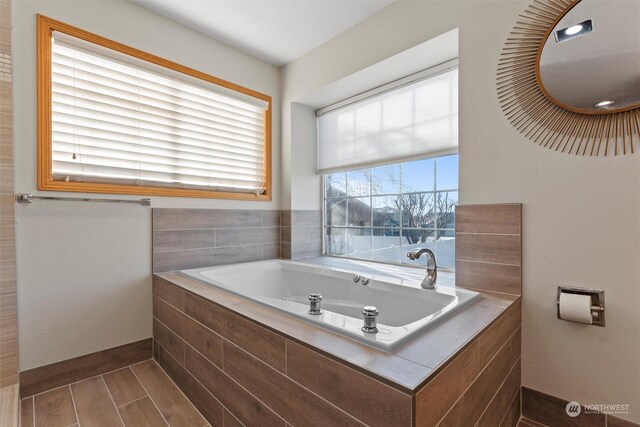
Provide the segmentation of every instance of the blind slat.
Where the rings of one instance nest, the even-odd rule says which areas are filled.
[[[63,70],[59,70],[59,66],[54,64],[52,78],[62,88],[66,87],[77,90],[82,90],[100,95],[110,95],[119,99],[140,102],[144,101],[145,104],[162,106],[167,105],[169,110],[174,110],[178,108],[188,108],[194,112],[208,116],[212,110],[222,117],[232,117],[238,120],[245,120],[249,122],[256,122],[262,119],[263,111],[253,111],[235,110],[223,104],[211,103],[201,103],[178,96],[174,93],[165,93],[149,90],[139,85],[124,85],[120,82],[108,80],[96,75],[89,75],[85,78],[70,66]]]
[[[137,144],[138,140],[163,141],[173,146],[187,146],[205,148],[210,148],[216,150],[223,150],[230,153],[243,153],[248,154],[262,152],[263,148],[257,145],[245,144],[233,139],[225,138],[211,137],[205,140],[152,131],[145,129],[139,129],[122,126],[114,126],[108,122],[84,119],[82,125],[75,123],[68,117],[61,115],[53,125],[53,130],[70,133],[78,136],[78,138],[85,136],[103,136],[110,135],[114,138],[105,137],[105,139],[111,139],[116,138],[123,142],[129,142]]]
[[[65,35],[62,41],[55,37],[52,55],[52,168],[54,179],[85,182],[123,183],[130,185],[142,185],[214,189],[225,191],[263,192],[265,172],[264,155],[265,109],[269,104],[256,98],[255,103],[247,102],[246,95],[228,96],[229,90],[218,91],[208,82],[195,86],[170,73],[161,75],[151,72],[136,59],[111,51],[105,56],[103,47],[96,47],[96,53],[88,50],[88,43],[80,40],[75,47],[73,38]]]
[[[398,161],[416,157],[440,154],[456,151],[458,144],[458,70],[455,68],[427,78],[365,99],[328,112],[318,117],[318,171],[324,173]]]
[[[53,94],[55,99],[75,105],[69,101],[101,105],[109,108],[136,111],[140,110],[146,113],[162,117],[174,118],[177,112],[183,121],[208,125],[215,123],[255,132],[264,127],[264,117],[262,116],[251,119],[244,116],[226,114],[218,109],[210,109],[206,111],[198,110],[175,103],[161,102],[149,102],[150,100],[140,96],[133,100],[126,99],[120,94],[109,94],[94,92],[77,87],[69,86],[56,80],[56,87],[57,91]],[[212,111],[218,117],[211,117]]]
[[[140,122],[140,125],[148,129],[161,128],[185,130],[201,134],[229,135],[248,142],[253,142],[263,134],[263,130],[252,131],[222,124],[208,126],[196,124],[183,120],[180,113],[176,113],[173,119],[146,113],[140,109],[136,111],[132,109],[127,110],[106,104],[93,103],[90,107],[82,100],[75,99],[75,106],[73,100],[65,100],[54,93],[52,104],[58,112],[86,118],[100,119],[107,115],[109,121],[131,126],[132,123]]]
[[[229,162],[249,162],[254,163],[263,161],[262,152],[257,152],[245,153],[238,151],[229,152],[220,150],[204,149],[186,145],[166,144],[162,141],[139,138],[132,142],[125,142],[121,139],[117,140],[108,139],[84,135],[80,137],[78,135],[57,130],[52,133],[55,152],[57,144],[67,144],[78,147],[108,147],[109,149],[129,151],[143,151],[147,150],[167,154],[167,156],[176,158],[187,157],[199,158],[203,161],[213,162],[216,158],[225,159]]]
[[[71,65],[75,73],[82,75],[85,71],[90,71],[94,74],[94,78],[101,75],[114,83],[122,82],[122,85],[132,81],[135,87],[147,88],[156,93],[173,95],[178,91],[182,93],[181,98],[203,103],[203,105],[210,105],[214,103],[220,103],[225,105],[225,109],[232,111],[256,112],[266,109],[265,101],[254,99],[255,103],[262,106],[246,103],[238,99],[218,94],[211,90],[204,90],[184,83],[177,79],[163,77],[149,73],[131,64],[126,64],[127,60],[134,59],[122,54],[118,55],[124,58],[124,63],[115,62],[95,55],[85,53],[76,49],[62,50],[54,44],[54,55],[52,59],[53,64]],[[216,86],[206,83],[212,87]]]
[[[146,162],[172,166],[203,168],[214,168],[219,171],[225,171],[251,174],[255,174],[255,170],[259,162],[250,162],[228,161],[223,163],[210,161],[208,158],[203,159],[199,158],[195,159],[186,157],[182,154],[178,156],[170,156],[165,153],[161,153],[156,150],[142,150],[137,151],[127,150],[123,150],[112,147],[106,148],[85,145],[81,147],[75,144],[56,142],[55,150],[53,151],[54,155],[65,156],[72,160],[74,154],[77,161],[82,162],[85,155],[98,156],[114,160],[142,161]]]

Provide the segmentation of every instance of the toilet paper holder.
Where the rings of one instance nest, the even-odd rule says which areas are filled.
[[[556,306],[557,308],[557,318],[561,320],[560,311],[560,297],[561,293],[566,293],[582,295],[587,295],[591,297],[591,303],[592,325],[604,327],[605,325],[604,290],[587,289],[583,288],[565,287],[558,286]]]

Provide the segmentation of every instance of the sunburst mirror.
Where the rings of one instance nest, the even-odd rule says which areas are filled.
[[[528,138],[544,147],[561,152],[590,156],[631,154],[638,150],[640,143],[640,26],[637,21],[640,14],[640,0],[534,0],[520,16],[503,48],[497,71],[497,88],[499,102],[507,118],[515,128]]]

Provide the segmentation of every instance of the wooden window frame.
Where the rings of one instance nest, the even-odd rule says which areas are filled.
[[[136,49],[42,15],[37,15],[37,100],[38,104],[37,137],[37,190],[76,192],[180,197],[265,201],[272,201],[272,97],[162,58]],[[196,189],[191,189],[100,183],[55,181],[52,172],[52,77],[51,69],[52,57],[52,39],[53,31],[60,32],[139,59],[212,83],[267,102],[269,106],[265,112],[264,159],[264,187],[266,191],[262,194]]]

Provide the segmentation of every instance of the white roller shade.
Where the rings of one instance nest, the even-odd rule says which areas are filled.
[[[324,173],[386,163],[396,162],[413,158],[449,153],[457,151],[458,141],[458,69],[453,68],[421,80],[410,83],[346,105],[319,115],[318,122],[318,172]]]
[[[265,192],[265,110],[269,107],[267,102],[95,45],[55,32],[52,59],[52,171],[55,180],[114,183],[136,185],[204,189],[238,192]]]

